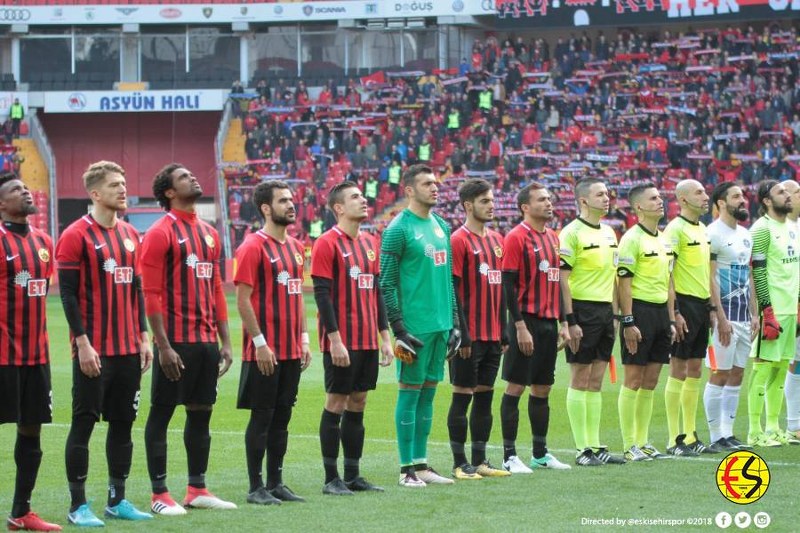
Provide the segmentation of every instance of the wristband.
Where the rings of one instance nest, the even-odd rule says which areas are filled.
[[[670,325],[672,326],[676,326],[676,321],[670,321]]]
[[[709,307],[709,311],[712,312],[716,312],[717,310],[717,306],[712,305],[710,306]]]
[[[566,321],[569,326],[574,326],[578,324],[577,321],[576,317],[574,313],[567,313],[566,316]]]
[[[263,347],[267,345],[267,343],[265,339],[265,337],[262,333],[252,338],[252,342],[255,348],[257,349]]]
[[[310,338],[308,332],[302,332],[301,337],[301,344],[306,345],[310,344]]]
[[[634,320],[634,316],[632,315],[624,315],[621,317],[621,321],[623,328],[633,327],[635,325]]]

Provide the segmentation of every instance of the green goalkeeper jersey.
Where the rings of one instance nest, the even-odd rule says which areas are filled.
[[[757,299],[761,309],[771,305],[776,315],[796,315],[798,307],[798,293],[800,289],[800,271],[798,251],[797,229],[792,223],[775,221],[767,216],[761,216],[750,229],[753,241],[752,254],[752,270]]]
[[[386,306],[387,314],[390,324],[401,318],[406,328],[411,334],[422,334],[450,330],[454,325],[455,297],[452,279],[452,261],[449,226],[442,218],[433,213],[427,218],[421,218],[406,208],[393,219],[382,235],[380,284]]]

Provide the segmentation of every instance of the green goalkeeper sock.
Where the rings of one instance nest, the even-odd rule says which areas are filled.
[[[414,465],[427,464],[427,445],[432,426],[433,418],[433,402],[436,391],[436,387],[423,387],[420,392],[416,413],[416,420],[415,431],[413,441],[413,449],[412,460]]]
[[[779,431],[779,416],[783,407],[784,393],[784,389],[789,363],[789,359],[771,363],[772,369],[770,377],[766,384],[765,409],[766,432],[769,434]]]
[[[761,418],[765,403],[766,385],[772,372],[772,363],[768,362],[754,362],[752,370],[750,374],[750,382],[747,393],[748,399],[749,435],[754,436],[762,433]]]
[[[400,463],[401,467],[407,467],[413,464],[413,448],[416,420],[417,405],[420,397],[420,389],[405,389],[401,388],[398,392],[398,397],[395,414],[395,418],[398,446]]]

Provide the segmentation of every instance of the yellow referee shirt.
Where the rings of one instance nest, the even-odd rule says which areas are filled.
[[[573,300],[611,303],[613,299],[614,281],[618,255],[618,246],[616,235],[611,227],[604,224],[594,225],[578,217],[564,227],[559,236],[560,242],[560,267],[571,271],[568,281]]]
[[[673,279],[676,293],[706,299],[710,297],[710,242],[705,225],[701,222],[691,222],[679,215],[667,225],[664,233],[671,243],[674,257]]]
[[[669,281],[672,258],[671,244],[660,232],[651,233],[639,223],[626,232],[620,241],[619,254],[617,273],[619,277],[632,277],[632,298],[650,303],[663,304],[668,301]]]

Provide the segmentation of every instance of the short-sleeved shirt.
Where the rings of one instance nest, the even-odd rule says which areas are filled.
[[[536,231],[524,221],[511,230],[505,238],[505,249],[502,269],[507,272],[519,272],[518,287],[518,304],[521,312],[527,313],[543,319],[558,319],[560,311],[560,281],[559,238],[552,229],[546,227],[544,232]]]
[[[798,238],[797,231],[793,225],[776,221],[767,216],[762,216],[752,226],[750,230],[753,243],[752,259],[755,269],[755,263],[766,261],[767,283],[769,290],[769,299],[776,315],[792,315],[797,314],[798,302],[798,292],[800,288],[800,257],[798,253]]]
[[[679,215],[669,223],[665,229],[664,234],[671,243],[674,261],[673,272],[673,280],[676,293],[706,299],[710,298],[710,247],[709,240],[705,225],[701,222],[692,222]]]
[[[377,242],[373,236],[363,231],[354,239],[335,225],[315,241],[311,255],[311,273],[313,277],[324,278],[331,281],[331,298],[339,333],[347,350],[378,350],[378,296],[379,286],[377,280],[380,270]],[[330,351],[329,333],[320,319],[318,328],[320,347],[323,352]]]
[[[304,271],[304,246],[297,240],[288,236],[285,242],[281,242],[266,234],[262,229],[249,235],[236,251],[237,269],[233,279],[236,284],[243,283],[253,288],[250,300],[255,312],[257,323],[269,346],[278,360],[299,359],[302,354],[301,341],[303,322],[302,310]],[[250,335],[245,328],[243,339],[243,361],[255,361],[255,351]]]
[[[618,244],[615,232],[610,226],[604,224],[594,225],[578,217],[568,224],[560,233],[560,268],[571,271],[568,281],[571,294],[573,299],[585,301],[611,303],[613,299],[618,253]]]
[[[750,299],[750,262],[752,250],[752,243],[750,232],[745,228],[737,224],[734,229],[718,219],[708,226],[708,234],[711,242],[710,246],[711,260],[716,261],[716,279],[719,289],[722,309],[729,321],[741,322],[750,321],[749,303]]]
[[[459,279],[458,293],[467,323],[469,335],[472,340],[495,342],[501,340],[502,261],[504,253],[504,241],[502,235],[488,228],[484,236],[476,235],[465,226],[461,226],[451,236],[453,259],[453,276]]]
[[[645,228],[640,223],[631,228],[625,233],[620,241],[619,257],[617,272],[619,277],[632,277],[632,298],[646,302],[657,304],[662,304],[668,302],[670,272],[672,265],[672,256],[671,245],[661,232],[652,233]]]

